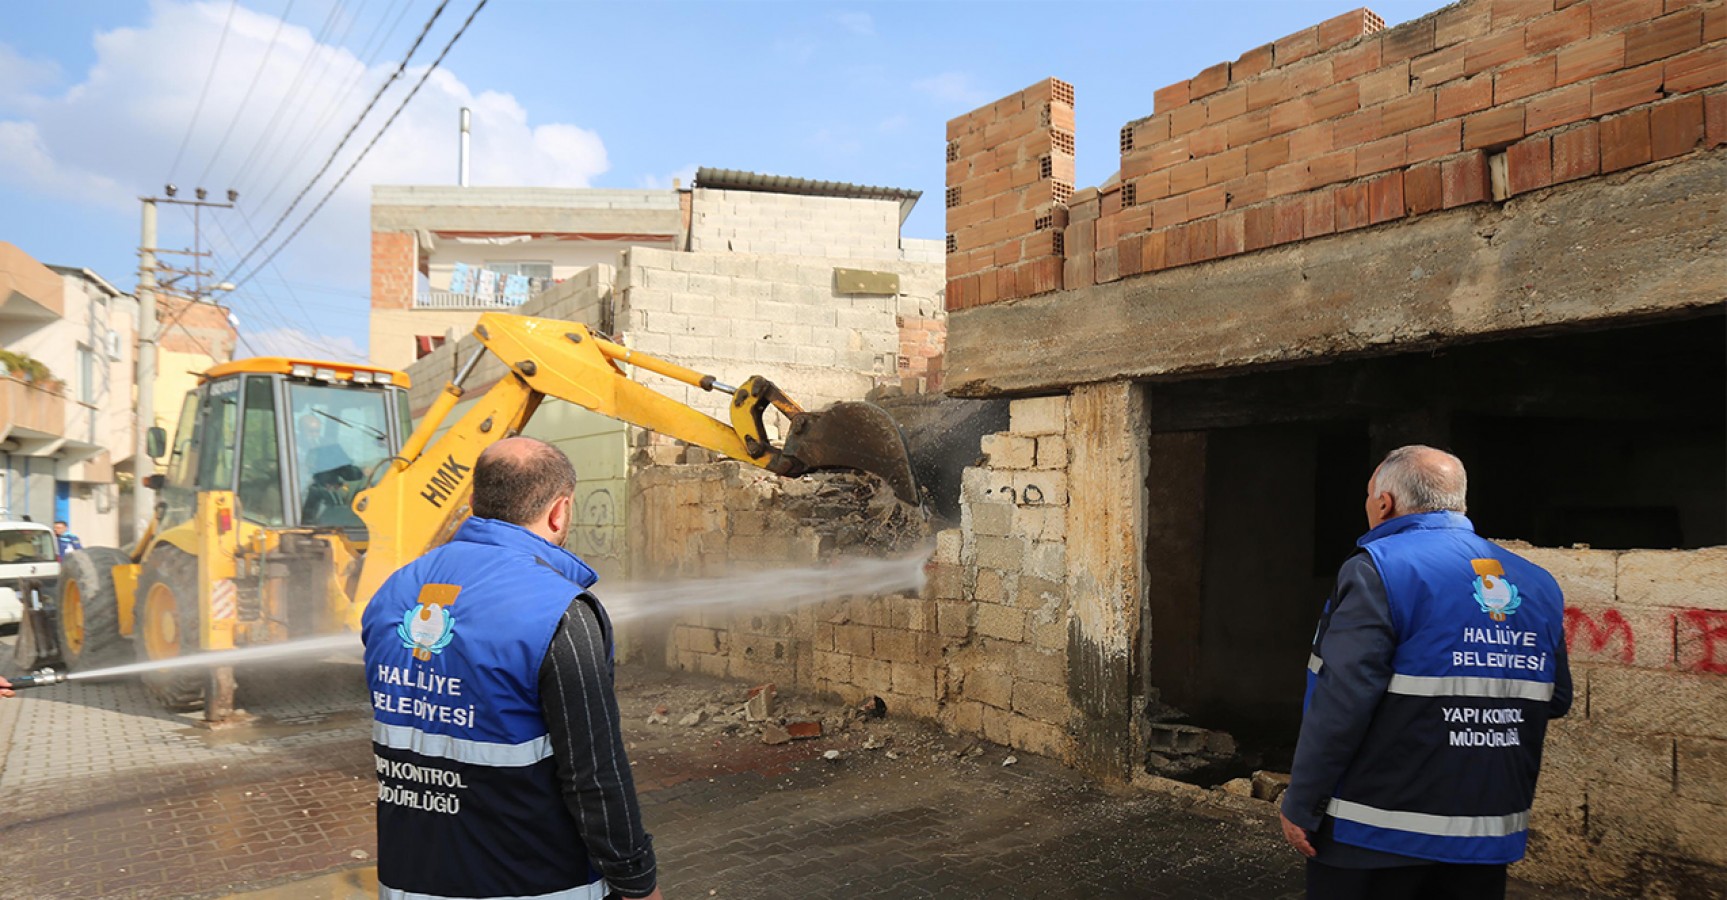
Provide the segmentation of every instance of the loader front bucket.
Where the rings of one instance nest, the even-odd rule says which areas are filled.
[[[911,465],[909,451],[898,426],[883,409],[867,402],[847,401],[837,403],[822,411],[799,413],[792,418],[781,456],[789,464],[783,474],[795,476],[810,471],[845,469],[870,473],[882,478],[901,501],[911,506],[921,506],[921,498]]]

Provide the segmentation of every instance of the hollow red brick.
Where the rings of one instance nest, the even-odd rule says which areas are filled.
[[[1600,120],[1600,162],[1602,175],[1651,162],[1652,156],[1649,109],[1636,109],[1629,112]]]
[[[1570,84],[1620,69],[1624,63],[1624,51],[1625,39],[1623,34],[1607,34],[1561,48],[1557,55],[1555,84],[1561,86]]]
[[[1267,44],[1248,51],[1238,58],[1231,66],[1232,80],[1238,82],[1247,80],[1269,70],[1273,64],[1273,45]]]
[[[1359,45],[1340,51],[1333,60],[1333,76],[1340,80],[1354,78],[1377,69],[1381,66],[1381,42],[1376,39],[1361,42]]]
[[[1321,190],[1309,193],[1302,198],[1303,208],[1302,233],[1307,238],[1331,234],[1336,230],[1336,203],[1335,190]]]
[[[1409,60],[1410,68],[1409,72],[1412,88],[1429,88],[1463,76],[1466,56],[1466,48],[1463,44],[1438,50]]]
[[[1231,148],[1246,146],[1269,136],[1270,132],[1270,112],[1266,110],[1249,111],[1227,122],[1227,143]]]
[[[1223,257],[1241,254],[1245,248],[1245,218],[1241,212],[1223,214],[1216,221],[1216,256]]]
[[[1203,104],[1196,104],[1191,103],[1175,108],[1170,114],[1170,128],[1172,137],[1185,135],[1204,126],[1207,121],[1207,115]]]
[[[1275,206],[1271,204],[1262,204],[1243,211],[1243,251],[1251,252],[1270,246],[1275,242]]]
[[[1493,78],[1489,75],[1479,75],[1475,77],[1440,86],[1437,91],[1435,109],[1435,120],[1445,120],[1488,109],[1492,105],[1493,91]]]
[[[1466,117],[1464,123],[1463,145],[1466,150],[1490,147],[1503,147],[1524,137],[1524,108],[1521,103],[1495,108]]]
[[[1704,119],[1703,98],[1699,95],[1692,95],[1655,105],[1650,110],[1651,151],[1653,159],[1660,160],[1676,157],[1690,152],[1704,141]]]
[[[1506,150],[1507,184],[1510,195],[1517,195],[1549,186],[1553,182],[1552,169],[1551,144],[1547,137],[1536,137],[1516,143]]]
[[[1545,53],[1587,39],[1591,36],[1591,6],[1585,2],[1529,22],[1525,30],[1525,50],[1532,54]]]
[[[1599,155],[1598,124],[1592,121],[1578,127],[1565,130],[1552,136],[1551,146],[1553,182],[1560,183],[1596,175],[1599,171]]]
[[[1472,40],[1465,45],[1464,75],[1471,76],[1490,71],[1525,57],[1525,27],[1518,26],[1504,31],[1498,31]]]
[[[1537,18],[1551,13],[1554,8],[1554,0],[1493,0],[1490,13],[1490,28],[1501,29],[1513,24]]]
[[[1335,231],[1342,232],[1357,229],[1371,224],[1371,209],[1367,183],[1359,182],[1342,186],[1333,191],[1336,205],[1335,222]]]
[[[1190,219],[1198,219],[1222,213],[1226,207],[1226,193],[1220,185],[1212,185],[1195,191],[1188,195],[1188,215]]]
[[[1290,138],[1286,136],[1277,136],[1247,146],[1246,168],[1249,173],[1263,172],[1286,163],[1290,160]]]
[[[1423,18],[1404,23],[1381,33],[1382,49],[1382,64],[1388,65],[1432,52],[1435,48],[1435,19]]]
[[[1443,194],[1440,163],[1433,162],[1411,167],[1404,172],[1404,197],[1407,214],[1413,216],[1441,209],[1443,204]]]
[[[1435,46],[1446,48],[1485,34],[1490,30],[1491,7],[1480,3],[1460,3],[1442,10],[1435,19]]]
[[[1226,89],[1230,83],[1230,64],[1226,62],[1213,65],[1203,70],[1189,82],[1189,102],[1196,101]]]
[[[1394,135],[1360,146],[1356,152],[1356,167],[1358,175],[1367,175],[1403,167],[1407,162],[1407,137],[1403,135]]]
[[[1406,151],[1409,163],[1413,164],[1427,161],[1458,152],[1461,148],[1462,123],[1461,119],[1450,119],[1410,132],[1407,137]]]
[[[1431,123],[1435,120],[1436,100],[1436,90],[1422,90],[1387,104],[1381,112],[1380,137],[1399,135]]]
[[[1599,35],[1619,30],[1633,24],[1652,20],[1662,15],[1664,9],[1662,0],[1592,0],[1592,33]]]
[[[1118,271],[1122,278],[1138,274],[1144,271],[1142,261],[1143,235],[1138,233],[1124,236],[1118,240],[1116,247]]]
[[[1358,81],[1359,85],[1359,104],[1364,108],[1392,101],[1407,95],[1411,89],[1408,61],[1400,61],[1361,77]]]
[[[1235,209],[1256,204],[1268,199],[1268,180],[1265,173],[1249,173],[1243,177],[1226,183],[1222,186],[1225,192],[1226,208]]]
[[[1308,28],[1278,40],[1274,44],[1274,66],[1286,66],[1312,55],[1318,51],[1319,47],[1317,28]]]
[[[1283,244],[1301,240],[1305,233],[1305,198],[1290,198],[1273,203],[1273,221],[1272,244]]]
[[[1727,45],[1717,45],[1696,50],[1667,60],[1664,65],[1664,89],[1668,94],[1686,93],[1721,84],[1727,83]]]
[[[1446,159],[1441,164],[1442,188],[1442,204],[1445,210],[1486,200],[1491,196],[1486,155],[1483,151],[1476,150]]]
[[[1727,145],[1727,91],[1704,95],[1705,111],[1705,147],[1712,148]]]
[[[1626,66],[1633,66],[1670,57],[1700,46],[1702,42],[1702,11],[1692,8],[1648,22],[1633,26],[1626,31]]]
[[[1405,213],[1404,173],[1399,171],[1384,174],[1370,180],[1367,185],[1371,223],[1377,225],[1403,217]]]
[[[1590,117],[1592,87],[1588,84],[1574,84],[1530,99],[1526,106],[1526,129],[1533,133],[1573,123]]]
[[[1338,117],[1356,110],[1361,106],[1360,98],[1361,84],[1354,82],[1344,82],[1315,92],[1311,99],[1311,121],[1318,122]]]
[[[1189,103],[1190,98],[1188,81],[1182,81],[1154,91],[1154,113],[1162,115]]]
[[[1662,97],[1661,90],[1664,66],[1658,62],[1618,72],[1600,79],[1592,84],[1591,115],[1597,117],[1656,101]]]
[[[1507,67],[1494,76],[1494,104],[1504,104],[1549,90],[1554,87],[1555,73],[1555,56],[1546,56],[1520,65]]]

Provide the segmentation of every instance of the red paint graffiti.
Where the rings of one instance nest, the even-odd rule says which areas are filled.
[[[1603,653],[1614,636],[1618,635],[1622,638],[1618,655],[1621,662],[1628,664],[1633,662],[1635,655],[1635,636],[1629,623],[1618,610],[1608,609],[1600,614],[1600,624],[1588,613],[1575,607],[1568,607],[1564,609],[1565,632],[1568,651],[1575,654],[1584,649],[1594,653]],[[1578,647],[1578,633],[1584,631],[1585,647]]]
[[[1697,671],[1714,674],[1727,674],[1727,611],[1689,609],[1680,614],[1696,628],[1700,639],[1701,656],[1691,667]]]

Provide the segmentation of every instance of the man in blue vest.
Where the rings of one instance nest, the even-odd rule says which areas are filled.
[[[380,895],[385,898],[557,898],[563,900],[659,897],[651,838],[644,830],[621,732],[613,680],[611,622],[588,588],[598,580],[593,570],[561,546],[571,526],[575,474],[566,456],[547,443],[519,437],[501,441],[481,453],[473,469],[472,515],[447,543],[392,574],[364,612],[362,634],[374,712],[373,740],[379,781],[378,830]]]
[[[1369,529],[1340,571],[1312,644],[1305,709],[1289,786],[1281,803],[1285,839],[1308,858],[1307,890],[1309,898],[1503,898],[1508,864],[1523,857],[1547,721],[1568,712],[1572,695],[1559,586],[1545,570],[1476,535],[1465,513],[1466,474],[1460,459],[1431,447],[1406,446],[1389,453],[1368,482],[1366,508]]]
[[[81,540],[75,535],[68,532],[68,523],[64,520],[55,520],[53,530],[56,536],[58,555],[62,559],[66,554],[84,549]]]

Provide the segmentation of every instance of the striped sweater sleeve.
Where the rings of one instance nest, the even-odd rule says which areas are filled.
[[[555,633],[540,672],[541,703],[553,749],[559,784],[568,808],[578,824],[590,859],[614,891],[627,899],[650,895],[656,887],[656,864],[651,835],[646,834],[622,737],[606,628],[592,606],[579,597],[571,603]]]

